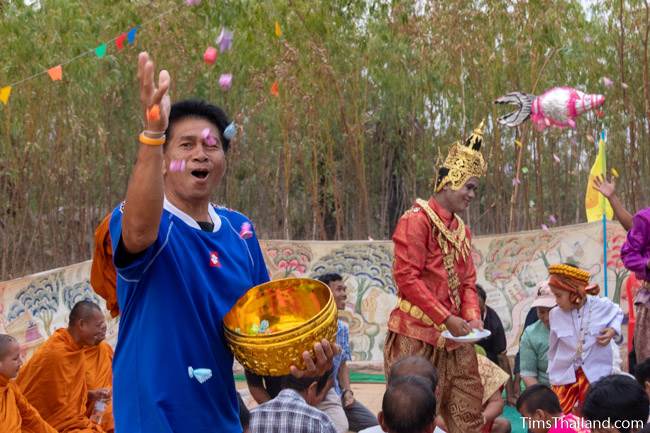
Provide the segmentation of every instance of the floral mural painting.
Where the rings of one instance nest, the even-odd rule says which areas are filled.
[[[394,307],[396,290],[392,275],[392,249],[383,243],[365,242],[361,244],[348,244],[336,249],[321,257],[314,263],[311,269],[310,276],[315,278],[325,273],[336,272],[343,276],[348,288],[349,309],[342,316],[350,326],[351,341],[352,351],[356,360],[366,361],[381,358],[386,330],[385,324],[390,310]]]
[[[308,246],[297,243],[287,244],[286,243],[280,244],[270,243],[266,244],[266,249],[263,241],[262,246],[265,253],[265,260],[270,274],[273,279],[304,276],[307,272],[310,263],[312,259],[312,251]]]
[[[48,336],[53,332],[51,328],[53,318],[59,307],[59,300],[61,281],[61,272],[57,272],[35,280],[17,294],[14,302],[21,304],[25,310],[30,312],[33,317],[39,319],[42,323],[44,329]],[[17,307],[13,311],[21,309]]]
[[[392,277],[393,245],[391,241],[350,241],[346,242],[274,241],[261,241],[261,246],[269,273],[273,279],[292,277],[315,277],[327,272],[336,272],[342,275],[348,288],[347,308],[339,316],[349,324],[353,360],[381,364],[388,317],[396,302],[396,287]],[[496,310],[503,322],[507,337],[509,355],[516,353],[524,319],[530,308],[536,283],[548,277],[547,268],[550,263],[571,262],[590,270],[593,281],[603,286],[602,227],[600,223],[594,223],[500,236],[482,236],[473,238],[472,256],[477,269],[477,280],[485,288],[488,298],[487,303]],[[87,299],[99,302],[103,309],[105,303],[92,290],[89,284],[90,261],[35,275],[0,283],[0,331],[9,333],[18,339],[27,357],[58,327],[66,326],[70,310],[78,300]],[[620,261],[620,249],[626,236],[617,223],[609,223],[607,228],[609,249],[607,262],[609,290],[609,296],[616,300],[621,298],[625,282],[630,275]],[[117,339],[118,321],[106,312],[108,321],[107,341],[114,345]]]
[[[624,282],[630,273],[625,267],[621,258],[621,249],[626,240],[626,232],[621,228],[618,230],[609,230],[607,233],[608,251],[607,266],[608,271],[613,273],[615,280],[614,293],[611,300],[619,304],[621,300],[621,293]]]

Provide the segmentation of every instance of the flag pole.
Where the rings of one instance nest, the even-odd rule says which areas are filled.
[[[603,270],[604,282],[603,284],[605,297],[609,296],[608,295],[608,286],[607,251],[607,226],[606,228],[607,220],[606,211],[605,198],[601,192],[600,196],[600,200],[602,213],[603,233]],[[606,159],[605,142],[606,136],[604,128],[601,134],[601,142],[603,147],[602,152],[602,175],[605,180],[606,178]],[[599,148],[599,153],[601,150]]]

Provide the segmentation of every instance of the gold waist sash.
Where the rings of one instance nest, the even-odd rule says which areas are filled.
[[[427,314],[423,312],[421,308],[402,298],[398,298],[398,306],[400,310],[408,314],[412,317],[423,322],[426,326],[434,326],[436,330],[441,332],[447,329],[445,325],[436,325],[433,321]]]

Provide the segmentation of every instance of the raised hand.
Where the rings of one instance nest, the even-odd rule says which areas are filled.
[[[170,99],[168,93],[171,79],[167,70],[160,70],[157,88],[154,79],[155,64],[147,52],[140,52],[138,59],[138,70],[137,75],[139,82],[140,96],[145,122],[145,130],[157,134],[163,134],[167,128],[168,124],[170,109]],[[156,109],[157,105],[158,115],[155,115]],[[148,112],[153,113],[153,115],[147,115]]]
[[[601,176],[598,176],[594,178],[593,184],[593,188],[602,193],[606,198],[609,198],[616,193],[616,182],[614,178],[607,179]]]

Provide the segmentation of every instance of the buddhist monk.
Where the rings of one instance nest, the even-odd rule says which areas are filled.
[[[102,389],[93,389],[100,381],[96,379],[88,382],[88,375],[96,371],[105,375],[103,366],[92,369],[88,367],[88,361],[94,359],[105,359],[97,354],[96,358],[92,349],[101,344],[105,337],[106,323],[101,309],[91,301],[80,301],[73,308],[70,314],[68,327],[57,330],[34,354],[21,371],[17,382],[24,395],[46,421],[61,433],[106,433],[101,425],[107,414],[103,414],[102,419],[98,424],[89,417],[96,400],[110,398],[110,390]],[[104,353],[107,349],[97,348],[97,353]]]
[[[36,410],[28,402],[12,379],[16,377],[22,362],[19,344],[13,337],[5,334],[0,334],[0,425],[2,433],[56,433],[56,430],[44,421]]]
[[[102,340],[99,344],[85,348],[86,377],[86,381],[89,392],[89,402],[87,405],[87,415],[91,416],[93,412],[95,404],[100,399],[107,403],[100,424],[106,433],[113,433],[114,429],[114,425],[111,392],[112,388],[112,371],[113,349],[108,343]]]

